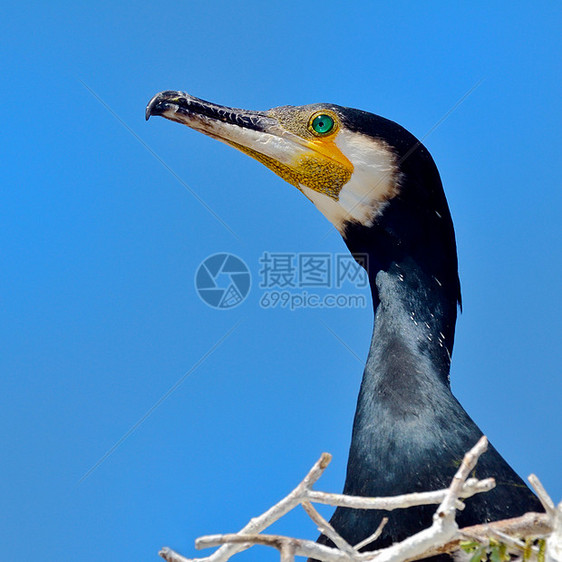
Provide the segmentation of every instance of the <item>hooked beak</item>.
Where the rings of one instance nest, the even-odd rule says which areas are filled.
[[[256,159],[271,169],[290,183],[299,188],[300,180],[293,171],[296,160],[305,156],[310,149],[303,139],[283,129],[276,118],[263,111],[252,111],[232,108],[215,104],[178,91],[164,91],[153,97],[147,105],[145,116],[147,120],[152,116],[157,115],[182,124],[232,146]]]
[[[341,186],[349,180],[354,167],[340,151],[332,140],[308,138],[292,131],[283,125],[282,120],[300,109],[288,106],[266,111],[251,111],[218,105],[178,91],[164,91],[154,96],[146,106],[146,120],[155,115],[183,124],[229,145],[251,156],[269,168],[289,183],[302,190],[302,185],[315,189],[321,177],[330,186],[318,188],[336,199]]]
[[[162,116],[166,118],[183,124],[212,136],[219,136],[219,132],[226,133],[230,127],[241,127],[256,131],[263,132],[275,124],[275,120],[267,117],[265,112],[250,111],[222,106],[200,99],[181,91],[165,91],[155,95],[148,104],[145,113],[146,121],[152,116]]]

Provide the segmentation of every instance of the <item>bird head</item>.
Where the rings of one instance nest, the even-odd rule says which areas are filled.
[[[232,146],[259,161],[302,192],[340,232],[352,254],[369,254],[369,273],[373,290],[376,273],[402,261],[408,261],[427,275],[448,286],[455,301],[460,299],[454,230],[438,171],[427,149],[411,134],[397,123],[367,112],[326,103],[278,107],[265,111],[251,111],[218,105],[178,91],[164,91],[154,96],[146,108],[146,119],[158,115],[187,126]]]
[[[353,118],[365,113],[335,105],[322,103],[300,106],[283,106],[264,111],[249,111],[217,105],[177,91],[166,91],[155,95],[146,108],[146,118],[156,115],[181,123],[228,144],[253,157],[305,194],[343,235],[349,223],[358,223],[370,227],[387,202],[399,192],[400,177],[397,154],[384,138],[365,134],[353,127]]]

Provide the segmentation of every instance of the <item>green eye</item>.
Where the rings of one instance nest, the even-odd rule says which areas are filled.
[[[324,114],[319,114],[313,118],[310,124],[312,131],[319,135],[325,135],[329,133],[333,130],[335,124],[334,120],[330,115]]]

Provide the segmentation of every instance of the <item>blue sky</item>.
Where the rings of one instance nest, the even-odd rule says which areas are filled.
[[[424,140],[439,166],[456,226],[464,307],[458,326],[451,381],[456,396],[521,476],[536,472],[557,502],[562,498],[560,338],[560,4],[556,2],[473,2],[462,5],[357,2],[205,3],[112,2],[7,4],[0,23],[3,109],[0,241],[1,488],[0,552],[2,560],[155,560],[163,544],[193,557],[193,540],[202,534],[235,530],[290,491],[323,450],[335,456],[320,488],[341,491],[355,403],[372,327],[371,308],[262,309],[259,258],[266,252],[345,253],[342,239],[300,193],[254,161],[225,146],[163,119],[144,120],[145,103],[158,91],[177,88],[226,105],[258,109],[323,101],[369,110],[398,122]],[[234,253],[249,264],[253,284],[246,302],[230,310],[213,310],[200,300],[192,283],[201,260],[218,252]],[[314,539],[317,532],[296,514],[276,530]],[[239,560],[277,560],[277,554],[259,550],[241,555]],[[94,471],[89,472],[133,427],[137,428]],[[235,236],[193,196],[193,192],[227,224]],[[448,112],[476,84],[474,91],[447,117]]]

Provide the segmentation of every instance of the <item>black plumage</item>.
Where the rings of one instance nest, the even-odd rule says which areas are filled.
[[[454,228],[438,171],[426,147],[400,125],[370,113],[331,104],[276,108],[266,112],[254,112],[218,106],[179,92],[169,91],[156,95],[148,105],[146,115],[162,115],[229,143],[249,154],[304,191],[327,216],[333,217],[350,251],[367,270],[371,288],[375,320],[372,341],[357,403],[344,494],[367,496],[387,496],[447,488],[465,453],[478,441],[482,433],[450,391],[449,376],[457,313],[461,298]],[[458,524],[465,526],[522,515],[529,511],[542,511],[539,501],[492,445],[479,461],[475,474],[479,478],[495,477],[497,485],[492,491],[466,499],[466,508],[458,514]],[[372,534],[384,515],[390,518],[379,539],[366,548],[372,550],[397,542],[431,525],[435,506],[422,506],[389,512],[337,508],[331,520],[333,527],[353,546]],[[352,183],[356,165],[377,173],[376,165],[364,167],[370,150],[389,154],[397,184],[374,200],[373,215],[363,222],[348,207],[342,216],[341,190]],[[330,169],[341,184],[332,190],[309,175],[310,168],[319,171]],[[364,197],[376,192],[388,178],[383,175],[366,190],[357,190]],[[313,131],[313,122],[320,115],[324,127],[334,121],[334,131]],[[303,159],[314,163],[314,167],[298,168]],[[359,174],[360,181],[371,181]],[[346,158],[352,161],[346,169]]]
[[[454,228],[438,171],[428,150],[401,126],[372,114],[341,108],[345,126],[384,141],[396,150],[402,175],[400,192],[388,205],[372,226],[348,224],[344,239],[351,253],[368,255],[368,272],[373,299],[375,321],[372,341],[357,403],[344,494],[367,496],[386,496],[446,488],[465,454],[483,434],[450,391],[449,373],[458,305],[461,301]],[[477,478],[495,477],[497,485],[492,491],[466,499],[466,509],[458,513],[458,524],[464,526],[517,516],[529,511],[543,511],[539,501],[520,478],[491,445],[479,462],[475,472]],[[351,544],[356,544],[374,532],[384,515],[390,518],[381,536],[369,549],[387,546],[431,525],[434,505],[387,512],[337,508],[331,520],[332,525]],[[324,536],[319,542],[328,542]]]

